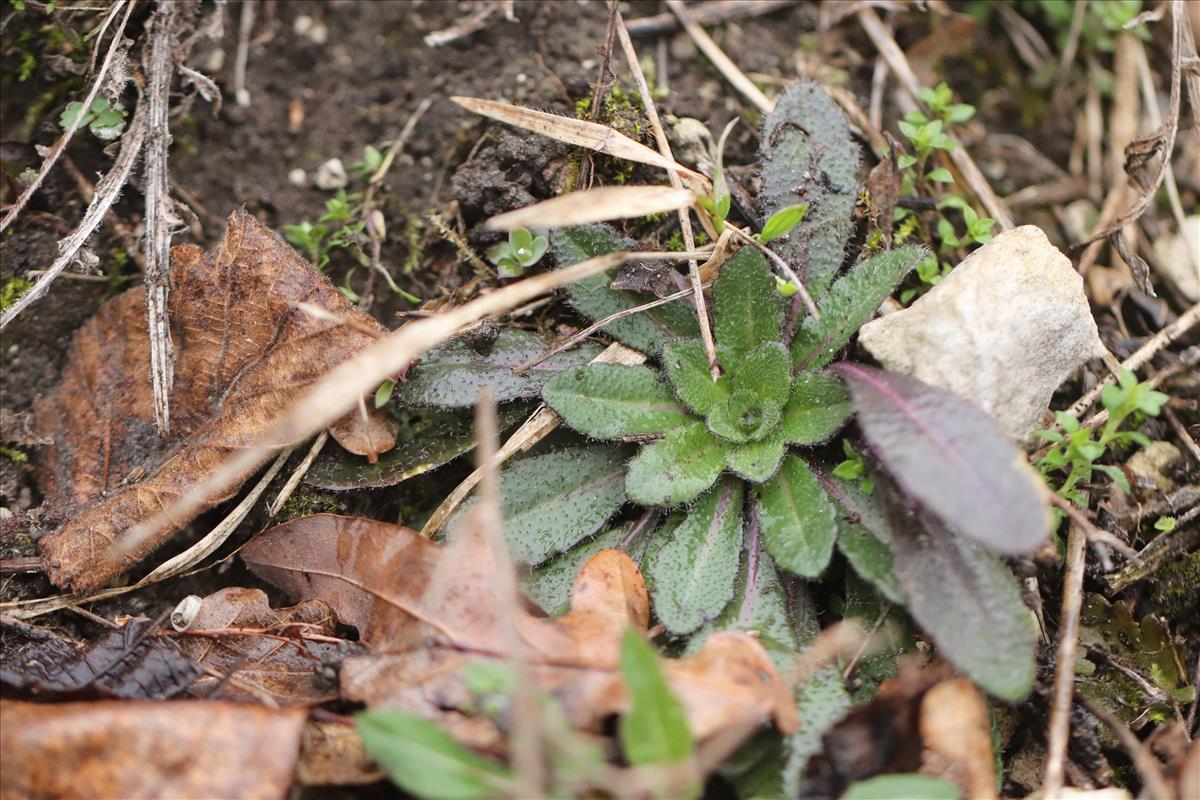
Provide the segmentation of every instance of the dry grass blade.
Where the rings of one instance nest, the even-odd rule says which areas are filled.
[[[692,18],[685,3],[680,0],[667,0],[668,8],[674,13],[697,46],[729,82],[764,114],[773,110],[774,104],[758,87],[754,82],[747,77],[704,30]]]
[[[691,190],[666,186],[613,186],[573,192],[496,216],[487,221],[485,228],[489,230],[509,231],[520,227],[554,228],[638,217],[689,208],[697,200]]]
[[[451,100],[471,112],[569,144],[611,156],[674,171],[700,194],[707,194],[708,181],[705,177],[604,125],[538,111],[501,102],[454,95]]]
[[[406,368],[428,349],[450,339],[465,326],[485,317],[504,312],[569,283],[604,272],[624,262],[628,256],[624,253],[609,253],[554,272],[536,275],[479,298],[458,308],[407,325],[377,342],[326,374],[301,396],[291,410],[248,446],[237,452],[206,478],[161,511],[128,530],[110,550],[114,557],[134,552],[159,529],[177,519],[191,518],[214,497],[220,497],[232,490],[239,478],[262,463],[278,449],[272,442],[300,440],[327,428],[355,407],[361,397],[373,392],[383,380]]]

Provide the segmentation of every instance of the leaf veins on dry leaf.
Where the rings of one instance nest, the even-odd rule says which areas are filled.
[[[323,514],[294,520],[264,532],[242,550],[242,557],[254,572],[299,599],[320,598],[332,605],[341,621],[357,627],[370,652],[345,659],[340,675],[343,698],[374,706],[396,707],[434,719],[467,744],[500,749],[503,736],[487,720],[463,718],[456,710],[472,700],[462,672],[468,662],[507,654],[509,624],[495,578],[497,566],[477,514],[472,511],[446,546],[436,545],[405,528],[377,521]],[[569,614],[548,620],[518,609],[513,620],[537,687],[559,699],[567,720],[578,730],[599,733],[606,717],[627,710],[628,699],[618,667],[621,634],[629,625],[644,633],[649,621],[649,601],[642,575],[628,555],[607,549],[589,558],[576,577]],[[713,633],[695,656],[662,662],[665,675],[683,705],[697,741],[755,720],[771,718],[786,733],[798,725],[790,690],[759,643],[746,632],[727,630]]]
[[[175,354],[170,437],[156,437],[149,371],[149,342],[145,326],[145,288],[132,289],[108,302],[75,334],[61,384],[36,404],[37,433],[53,441],[39,456],[48,509],[67,523],[38,542],[47,572],[54,584],[77,591],[97,589],[155,549],[188,519],[163,526],[125,558],[111,556],[110,547],[132,526],[155,515],[214,471],[228,454],[255,441],[310,383],[373,341],[368,331],[385,332],[381,325],[349,304],[342,294],[275,234],[242,210],[231,214],[224,240],[212,255],[191,244],[172,248],[170,318]],[[356,411],[332,429],[333,436],[348,449],[372,459],[394,446],[395,428],[383,412],[370,412],[366,420]],[[299,305],[314,306],[328,313],[316,316]],[[227,497],[205,497],[208,507]]]

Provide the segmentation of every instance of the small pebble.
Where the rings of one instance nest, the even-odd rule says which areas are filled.
[[[315,184],[319,189],[330,191],[345,187],[348,183],[348,176],[340,159],[333,157],[318,167],[314,179]]]
[[[295,168],[290,170],[287,176],[288,184],[299,187],[303,187],[307,185],[308,178],[304,169],[299,168]]]

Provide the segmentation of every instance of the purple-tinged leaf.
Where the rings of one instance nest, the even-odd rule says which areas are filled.
[[[914,378],[851,363],[841,363],[835,368],[849,386],[861,428],[870,446],[904,491],[939,517],[953,531],[973,539],[996,552],[1013,555],[1034,551],[1047,539],[1051,519],[1043,500],[1041,483],[1019,449],[1006,438],[986,412],[947,392],[936,389]]]

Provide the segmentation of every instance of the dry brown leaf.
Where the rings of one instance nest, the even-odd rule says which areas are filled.
[[[996,797],[995,764],[992,743],[990,713],[982,696],[968,678],[957,678],[939,683],[928,690],[921,699],[918,728],[923,746],[921,773],[948,780],[966,791],[966,797],[982,799]]]
[[[440,721],[453,735],[476,746],[496,747],[496,731],[489,725],[480,731],[478,718],[464,718],[454,710],[468,705],[473,699],[463,680],[462,667],[482,657],[504,657],[508,648],[507,622],[497,588],[496,565],[475,511],[468,515],[447,546],[434,545],[408,529],[373,521],[322,514],[294,520],[264,532],[241,551],[251,570],[299,598],[325,598],[344,621],[357,626],[372,653],[346,659],[340,675],[343,697],[372,706],[396,707]],[[540,619],[520,610],[514,622],[535,684],[561,701],[567,718],[579,730],[599,731],[605,717],[625,709],[626,697],[618,668],[621,635],[629,625],[644,633],[649,623],[649,600],[642,575],[628,555],[606,549],[589,558],[576,577],[569,614],[557,619]],[[795,708],[790,693],[757,640],[741,631],[724,631],[713,634],[698,654],[679,660],[663,660],[664,673],[687,713],[694,735],[701,740],[748,720],[772,718],[785,733],[796,728]]]
[[[292,607],[277,610],[270,607],[267,596],[262,590],[230,587],[203,598],[191,622],[176,638],[185,653],[210,671],[210,675],[195,682],[192,693],[207,698],[215,690],[219,699],[272,704],[277,706],[314,705],[338,697],[334,671],[345,656],[361,651],[362,647],[336,637],[336,618],[327,603],[313,599]]]
[[[688,208],[696,202],[696,197],[691,190],[666,186],[611,186],[573,192],[565,194],[493,217],[487,221],[485,228],[489,230],[508,231],[518,228],[556,228],[638,217]]]
[[[374,340],[362,330],[385,332],[381,325],[351,306],[341,293],[275,234],[242,210],[230,215],[224,241],[212,256],[189,244],[172,249],[170,318],[176,354],[171,437],[161,441],[156,436],[148,371],[149,345],[146,333],[144,288],[134,289],[109,301],[76,333],[60,385],[36,404],[38,434],[54,442],[39,454],[48,510],[71,519],[39,542],[47,572],[56,585],[79,591],[98,588],[150,552],[188,519],[163,524],[124,560],[110,556],[110,547],[133,525],[152,517],[213,472],[230,453],[254,443],[309,384]],[[372,421],[369,434],[356,430],[363,424],[351,414],[347,423],[353,435],[334,432],[351,449],[371,457],[394,446]],[[312,305],[355,323],[347,326],[302,311],[297,303]],[[228,495],[204,498],[209,507]],[[354,442],[367,441],[367,451]]]
[[[306,711],[302,709],[277,710],[230,703],[198,701],[172,701],[153,703],[114,701],[49,705],[0,700],[0,749],[4,754],[5,769],[0,770],[0,797],[111,798],[190,797],[250,798],[256,800],[285,797],[296,763]]]
[[[348,722],[310,720],[303,731],[299,761],[297,765],[297,781],[303,786],[324,785],[361,785],[377,782],[386,774],[377,767],[365,750],[356,728]]]

